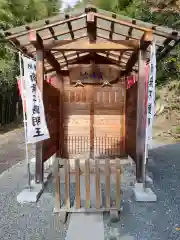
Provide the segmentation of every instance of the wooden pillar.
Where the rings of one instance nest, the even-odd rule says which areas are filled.
[[[36,71],[37,81],[37,85],[40,91],[42,96],[42,101],[43,99],[43,90],[44,72],[44,54],[43,49],[37,49],[36,54],[37,52],[36,59]],[[44,180],[44,168],[42,152],[42,146],[43,142],[40,142],[36,143],[36,168],[35,179],[36,183],[38,183],[43,184]]]
[[[59,92],[60,90],[59,97],[59,154],[61,158],[64,158],[65,153],[64,144],[64,89],[63,78],[62,74],[58,71],[56,71],[59,84]]]
[[[95,14],[94,16],[94,12],[96,12],[96,9],[91,9],[91,8],[87,11],[91,11],[87,13],[87,17],[86,21],[87,25],[87,34],[89,39],[89,43],[91,44],[96,43],[96,28],[97,20]],[[91,98],[90,101],[90,158],[94,159],[94,93],[94,86],[91,86],[90,89],[91,92],[90,93]],[[92,70],[94,70],[95,66],[94,59],[95,54],[94,53],[90,53],[91,57],[92,57],[93,61],[91,61]]]
[[[29,40],[32,45],[36,48],[36,70],[37,80],[37,84],[42,95],[42,100],[44,100],[43,90],[44,74],[44,58],[46,58],[49,63],[55,69],[59,69],[60,67],[59,63],[57,61],[50,51],[44,51],[44,47],[42,38],[41,37],[35,30],[31,30],[29,33]],[[36,183],[42,183],[43,185],[44,179],[44,174],[42,150],[42,146],[43,142],[38,142],[36,145],[36,174],[35,179]]]
[[[93,91],[94,89],[92,85],[90,91],[91,91],[90,96],[91,94],[90,105],[90,158],[92,158],[93,160],[94,156],[94,91]]]
[[[147,88],[146,79],[146,73],[145,69],[146,59],[146,50],[139,50],[139,62],[138,77],[137,98],[137,115],[136,136],[136,174],[137,182],[143,182],[144,180],[145,175],[144,168],[145,156],[145,152],[146,126],[146,116],[147,112],[146,101]]]

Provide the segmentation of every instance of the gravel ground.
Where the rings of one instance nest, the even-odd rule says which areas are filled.
[[[23,175],[26,170],[25,163],[19,163],[14,166],[8,171],[4,172],[0,177],[0,200],[1,204],[0,209],[0,239],[3,240],[40,240],[57,240],[64,239],[66,233],[68,222],[65,226],[55,221],[57,219],[53,217],[52,212],[54,205],[54,192],[52,187],[52,183],[50,182],[40,199],[36,204],[24,204],[20,205],[16,200],[17,195],[24,187],[27,180]]]
[[[176,231],[175,227],[180,227],[180,173],[180,144],[173,145],[168,145],[159,147],[150,151],[149,171],[153,174],[154,184],[152,187],[153,191],[157,194],[158,200],[156,203],[136,203],[133,199],[131,189],[128,185],[128,182],[134,182],[133,173],[133,167],[123,174],[124,179],[130,179],[121,187],[124,189],[122,198],[124,209],[121,215],[120,222],[116,223],[111,223],[107,215],[104,215],[105,231],[105,239],[110,240],[180,240],[180,232]]]

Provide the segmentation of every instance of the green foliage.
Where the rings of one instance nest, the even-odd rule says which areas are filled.
[[[176,80],[180,81],[180,46],[177,46],[175,49],[176,54],[175,56],[169,55],[164,59],[162,61],[158,62],[157,69],[157,84],[161,86],[165,84],[167,82],[172,80]]]
[[[4,0],[0,0],[0,29],[5,30],[14,27],[18,26],[48,17],[58,13],[61,5],[61,1],[57,0]],[[0,38],[0,94],[9,92],[16,83],[16,78],[15,78],[18,73],[18,62],[17,55],[8,49],[7,50],[8,45],[5,41],[1,33]]]
[[[172,14],[172,11],[158,12],[151,12],[149,7],[147,3],[145,1],[139,0],[133,0],[127,7],[120,11],[117,12],[120,14],[127,15],[127,16],[147,22],[150,22],[156,25],[160,25],[166,26],[172,28],[173,24],[175,27],[178,31],[180,28],[180,13],[176,12]],[[180,78],[180,46],[177,46],[174,50],[175,54],[173,56],[171,55],[166,56],[163,60],[159,61],[157,65],[157,85],[162,85],[168,81],[176,79],[179,80]]]

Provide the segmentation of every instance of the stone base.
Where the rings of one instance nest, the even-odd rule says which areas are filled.
[[[20,203],[33,203],[37,202],[37,201],[42,193],[43,192],[43,188],[42,184],[33,184],[30,190],[28,187],[26,188],[21,192],[17,195],[17,201]]]
[[[157,197],[153,191],[149,188],[145,188],[143,187],[143,183],[136,183],[134,189],[133,188],[134,197],[137,202],[155,202],[157,201]]]
[[[93,214],[79,213],[75,213],[71,215],[68,228],[67,234],[65,240],[73,240],[77,239],[82,240],[86,239],[87,240],[93,240],[91,239],[98,240],[104,240],[104,231],[103,214],[96,214],[98,213]]]
[[[34,179],[32,180],[31,181],[31,190],[27,185],[17,196],[17,201],[20,203],[33,203],[37,202],[43,191],[44,187],[48,181],[48,180],[52,175],[52,173],[51,168],[45,169],[46,172],[44,172],[44,181],[43,185],[41,184],[36,184]],[[32,162],[33,164],[35,160],[34,158],[30,160],[32,167]]]
[[[146,183],[153,184],[153,180],[150,176],[146,175]]]

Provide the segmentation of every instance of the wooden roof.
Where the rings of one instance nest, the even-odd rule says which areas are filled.
[[[42,47],[45,52],[45,72],[49,72],[54,71],[54,67],[60,64],[60,70],[67,69],[69,65],[76,63],[89,63],[90,59],[97,59],[98,63],[102,63],[106,60],[121,67],[122,71],[126,72],[126,73],[136,69],[139,48],[147,48],[154,38],[156,45],[158,59],[162,58],[180,42],[180,33],[172,29],[160,26],[157,26],[137,20],[107,12],[103,10],[98,9],[91,5],[77,11],[66,14],[60,14],[54,17],[39,21],[26,25],[18,27],[5,31],[6,39],[24,54],[35,59],[36,57],[36,48]]]

